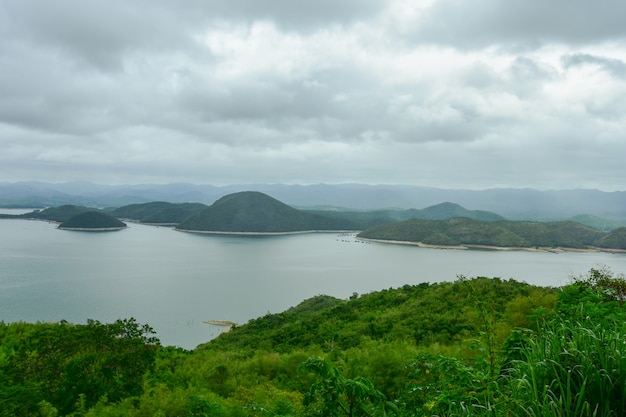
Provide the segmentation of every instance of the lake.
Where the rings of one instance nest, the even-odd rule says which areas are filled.
[[[245,236],[209,235],[178,232],[170,228],[129,223],[127,230],[102,233],[65,231],[46,221],[0,220],[0,321],[54,322],[64,319],[76,323],[84,323],[90,318],[106,322],[132,317],[153,327],[162,343],[190,349],[218,335],[222,328],[203,323],[207,320],[229,320],[239,323],[270,313],[281,312],[312,296],[326,294],[345,299],[353,295],[424,282],[454,281],[458,275],[510,278],[538,285],[559,286],[567,283],[570,276],[583,274],[593,267],[605,265],[618,274],[626,271],[626,254],[564,252],[559,254],[521,251],[477,251],[433,249],[356,241],[354,234],[322,233],[276,236]]]

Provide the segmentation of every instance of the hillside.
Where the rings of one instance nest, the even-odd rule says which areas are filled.
[[[447,202],[435,205],[420,210],[416,209],[410,209],[405,212],[406,218],[414,218],[428,220],[444,220],[454,218],[463,217],[483,221],[500,221],[505,220],[505,218],[495,213],[481,210],[469,210],[458,204]]]
[[[119,230],[127,227],[126,224],[112,216],[101,212],[91,211],[87,211],[76,215],[72,217],[58,226],[59,229],[72,230],[92,230],[96,231],[111,230]]]
[[[521,248],[570,248],[581,249],[599,247],[610,249],[622,249],[626,242],[621,229],[607,233],[572,221],[556,222],[506,221],[486,222],[464,218],[445,220],[424,220],[414,219],[376,227],[361,232],[358,237],[368,239],[422,243],[427,245],[448,246],[476,245],[481,246]]]
[[[223,197],[210,206],[196,213],[178,225],[177,229],[187,231],[225,232],[238,233],[275,233],[320,230],[356,230],[354,224],[346,219],[339,219],[295,209],[267,195],[259,192],[240,192]]]
[[[569,285],[557,289],[533,286],[510,279],[458,277],[454,282],[412,284],[343,299],[317,295],[282,313],[266,315],[237,327],[192,351],[160,345],[153,329],[130,318],[106,325],[90,319],[83,325],[65,322],[7,323],[0,321],[0,416],[146,416],[297,417],[330,416],[340,417],[393,416],[398,417],[465,416],[503,417],[518,416],[620,416],[626,407],[626,364],[623,353],[626,313],[623,306],[626,279],[605,269],[591,269],[587,276],[573,277]]]
[[[103,185],[83,182],[58,184],[36,182],[0,183],[0,207],[46,207],[67,204],[102,207],[119,207],[123,205],[155,201],[212,203],[225,195],[246,190],[264,192],[293,207],[303,208],[324,206],[352,210],[369,210],[406,209],[432,206],[446,201],[453,202],[471,210],[486,210],[500,214],[509,219],[524,220],[562,220],[583,214],[594,215],[626,227],[626,191],[608,192],[584,189],[544,191],[529,189],[456,190],[417,186],[348,184],[287,185],[283,184],[246,184],[219,186],[196,184],[182,184]]]
[[[158,202],[150,202],[123,206],[112,210],[109,213],[115,217],[129,219],[144,223],[161,224],[178,224],[193,214],[207,207],[206,205],[199,203],[180,203]]]
[[[60,222],[64,222],[79,214],[91,211],[95,211],[95,209],[89,207],[73,205],[64,205],[56,207],[50,207],[43,210],[38,210],[18,216],[24,218],[33,218],[46,220]]]
[[[479,210],[469,210],[457,204],[446,202],[436,205],[427,207],[423,209],[389,210],[355,211],[347,210],[330,210],[320,211],[306,210],[309,212],[352,222],[358,229],[363,230],[377,226],[415,218],[430,220],[436,219],[440,220],[449,219],[457,217],[465,217],[485,221],[494,221],[505,220],[505,218],[495,213]]]

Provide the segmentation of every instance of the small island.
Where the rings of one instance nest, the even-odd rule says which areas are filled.
[[[81,231],[97,232],[116,231],[127,228],[126,224],[114,217],[107,214],[95,211],[88,211],[76,215],[59,225],[58,228],[62,230]]]

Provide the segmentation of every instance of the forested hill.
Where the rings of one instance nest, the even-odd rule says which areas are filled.
[[[322,214],[305,212],[289,206],[265,194],[258,192],[241,192],[228,195],[220,199],[210,206],[196,213],[178,225],[177,229],[187,231],[228,232],[239,233],[272,233],[323,230],[357,230],[358,228],[354,223],[347,219],[330,217]]]
[[[538,307],[553,308],[556,297],[555,289],[533,286],[513,280],[478,278],[433,284],[406,285],[400,288],[384,290],[362,295],[354,294],[348,301],[322,295],[306,300],[297,306],[279,314],[270,314],[251,321],[212,341],[200,349],[269,349],[282,352],[314,346],[324,347],[331,342],[336,349],[343,350],[358,347],[370,340],[403,342],[417,345],[437,343],[447,344],[461,342],[480,329],[480,318],[476,302],[489,300],[499,323],[503,326],[529,326],[529,315]]]
[[[88,211],[76,215],[72,217],[58,226],[59,229],[76,230],[117,230],[126,228],[126,224],[114,217],[104,213],[96,211]]]
[[[0,323],[0,416],[145,417],[149,416],[290,417],[334,416],[341,417],[391,416],[396,417],[459,416],[509,417],[514,416],[621,416],[626,408],[626,363],[623,352],[626,323],[626,280],[605,269],[592,269],[587,276],[576,277],[567,285],[558,289],[532,286],[512,280],[459,277],[455,282],[409,285],[362,295],[354,294],[347,300],[318,295],[284,312],[264,316],[237,327],[193,351],[161,346],[149,325],[140,325],[132,318],[105,325],[92,320],[81,326],[68,323]]]
[[[414,219],[376,227],[361,232],[357,237],[369,239],[420,243],[439,246],[480,246],[522,248],[568,248],[583,249],[587,248],[626,249],[626,228],[616,229],[610,232],[604,232],[572,221],[554,222],[507,221],[487,222],[464,218],[457,218],[446,220],[426,220]]]
[[[129,219],[150,224],[170,224],[174,225],[181,222],[195,213],[207,207],[205,204],[197,203],[180,203],[158,202],[134,204],[123,206],[109,211],[114,217]]]

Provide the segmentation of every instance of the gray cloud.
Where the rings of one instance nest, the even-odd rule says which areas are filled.
[[[527,49],[533,49],[545,43],[556,42],[579,44],[587,44],[606,40],[623,39],[626,33],[622,18],[626,15],[626,4],[618,0],[603,0],[592,2],[581,0],[558,0],[548,1],[534,0],[518,1],[482,0],[471,2],[456,0],[442,0],[434,2],[433,6],[427,9],[415,27],[414,34],[420,40],[441,44],[450,44],[462,47],[481,47],[501,43]]]
[[[447,0],[408,3],[399,0],[296,3],[285,1],[191,1],[182,6],[172,1],[118,0],[102,3],[67,0],[57,2],[0,0],[0,181],[35,180],[65,181],[79,179],[112,183],[163,182],[185,181],[215,183],[276,182],[301,183],[336,182],[399,183],[452,187],[531,186],[549,188],[589,186],[605,189],[622,189],[626,179],[619,156],[626,152],[626,60],[621,2],[510,2],[486,0],[471,3]]]

